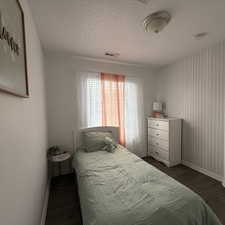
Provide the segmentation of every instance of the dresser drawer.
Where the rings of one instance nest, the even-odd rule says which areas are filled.
[[[160,159],[164,160],[169,161],[169,152],[167,152],[158,147],[154,146],[151,145],[150,148],[150,155],[158,159]]]
[[[155,146],[157,146],[167,151],[169,150],[169,145],[168,140],[166,140],[158,138],[153,137],[149,137],[149,144]]]
[[[156,129],[164,130],[168,131],[169,129],[169,122],[165,121],[155,120],[149,119],[148,122],[148,127],[150,127]]]
[[[153,136],[153,137],[163,139],[168,141],[169,135],[170,134],[166,131],[160,130],[149,128],[148,129],[148,135]],[[151,138],[150,136],[149,138]]]

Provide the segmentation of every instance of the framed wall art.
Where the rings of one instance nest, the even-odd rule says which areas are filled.
[[[24,13],[19,0],[1,0],[0,3],[0,90],[7,93],[22,97],[29,97],[28,79],[27,68],[26,43],[25,32]]]

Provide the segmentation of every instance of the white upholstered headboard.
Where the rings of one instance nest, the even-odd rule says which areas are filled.
[[[95,132],[98,131],[107,132],[111,132],[113,137],[115,140],[115,141],[119,142],[119,127],[107,126],[102,126],[100,127],[93,127],[80,129],[79,134],[79,141],[78,139],[79,147],[82,143],[82,133],[84,132],[91,131]]]

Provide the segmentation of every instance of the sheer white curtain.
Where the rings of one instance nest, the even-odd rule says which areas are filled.
[[[145,136],[144,115],[143,93],[143,85],[142,80],[141,78],[131,77],[126,77],[125,88],[125,125],[126,143],[126,147],[132,152],[140,156],[144,156],[145,154]]]
[[[101,125],[102,117],[101,96],[101,84],[100,75],[99,73],[87,72],[79,72],[81,73],[77,73],[76,85],[77,93],[78,99],[77,97],[78,121],[78,129],[88,127],[92,127],[99,126]]]
[[[140,156],[144,156],[145,150],[145,139],[144,116],[143,93],[143,88],[142,79],[140,78],[126,76],[124,89],[125,91],[125,122],[125,131],[126,147],[132,152]],[[102,95],[100,73],[83,72],[77,74],[76,84],[77,94],[77,109],[78,113],[77,122],[77,129],[88,127],[102,126]]]

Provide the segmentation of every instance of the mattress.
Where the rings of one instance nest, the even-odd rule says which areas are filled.
[[[217,217],[203,200],[194,192],[136,156],[120,145],[115,152],[111,153],[103,151],[88,153],[80,151],[75,153],[74,158],[73,165],[76,170],[83,222],[84,225],[221,225]]]

